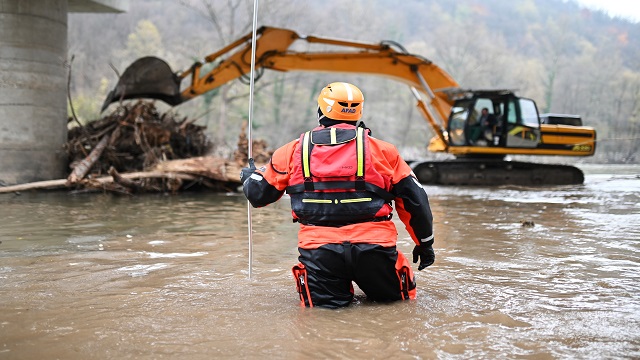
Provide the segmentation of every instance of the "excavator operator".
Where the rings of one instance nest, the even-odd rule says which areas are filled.
[[[413,261],[421,271],[435,262],[432,215],[427,194],[393,144],[374,138],[361,120],[363,108],[364,96],[356,86],[343,82],[334,82],[323,88],[318,98],[318,126],[276,150],[267,166],[257,169],[250,158],[250,166],[241,170],[243,192],[253,207],[263,207],[278,200],[286,191],[290,196],[293,220],[301,225],[298,235],[299,263],[292,268],[302,306],[311,307],[338,308],[347,306],[354,301],[353,281],[365,294],[367,299],[378,302],[389,302],[416,298],[416,286],[414,274],[407,259],[396,247],[398,233],[392,218],[393,205],[415,244],[413,251]]]

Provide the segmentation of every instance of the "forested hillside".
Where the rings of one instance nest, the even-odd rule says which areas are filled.
[[[598,130],[597,156],[579,161],[637,163],[640,144],[640,25],[581,8],[571,1],[553,0],[457,0],[356,0],[352,1],[260,0],[258,25],[285,27],[302,34],[376,43],[386,39],[398,42],[411,52],[428,58],[446,70],[461,86],[471,88],[508,88],[537,101],[540,112],[580,114],[586,124]],[[99,118],[100,105],[125,68],[137,58],[148,55],[157,56],[167,61],[174,71],[182,70],[251,31],[253,0],[131,0],[130,11],[122,14],[69,14],[69,51],[71,71],[71,95],[75,113],[85,121]],[[412,157],[427,157],[426,144],[433,134],[415,108],[414,99],[406,85],[375,77],[332,73],[266,72],[256,83],[256,100],[254,114],[254,137],[264,139],[275,148],[292,139],[315,123],[315,97],[322,86],[331,81],[352,81],[365,93],[365,120],[375,136],[394,142],[406,154]],[[207,126],[219,152],[234,147],[243,121],[247,119],[249,86],[234,80],[223,87],[180,105],[174,110]]]

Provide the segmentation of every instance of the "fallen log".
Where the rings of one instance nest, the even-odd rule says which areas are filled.
[[[241,166],[234,161],[228,161],[214,156],[205,156],[187,159],[163,161],[157,164],[155,168],[148,171],[125,173],[118,173],[113,167],[108,171],[111,176],[83,179],[76,182],[74,186],[92,189],[105,189],[105,185],[116,183],[124,188],[129,189],[133,192],[148,191],[159,191],[168,190],[172,192],[177,192],[184,181],[198,182],[209,188],[230,188],[240,185],[239,177]],[[59,179],[0,187],[0,193],[8,193],[40,189],[47,189],[51,190],[70,187],[67,179]],[[170,182],[162,186],[155,186],[151,184],[132,181],[146,179],[164,179]]]
[[[143,192],[159,192],[168,191],[175,194],[181,187],[184,180],[195,182],[200,181],[200,177],[188,174],[167,172],[148,171],[120,174],[112,167],[109,172],[112,177],[103,177],[95,179],[89,179],[83,182],[85,188],[109,191],[113,192],[129,194]],[[149,180],[161,180],[160,184]]]
[[[239,176],[241,168],[237,163],[225,160],[217,157],[209,156],[204,156],[185,159],[163,161],[157,164],[154,171],[177,173],[184,173],[202,176],[214,180],[225,182],[231,182],[240,184]]]
[[[126,188],[131,192],[137,192],[143,190],[143,186],[140,183],[124,177],[120,174],[117,171],[114,167],[111,167],[107,173],[113,178],[114,183],[118,184]]]
[[[10,186],[0,187],[0,193],[10,193],[31,190],[36,190],[40,189],[45,190],[52,190],[64,188],[68,188],[67,183],[67,179],[59,179],[55,180],[52,180],[13,185]],[[188,174],[153,171],[139,172],[120,174],[121,179],[127,179],[131,180],[136,179],[152,178],[161,179],[174,179],[192,181],[197,181],[199,177]],[[101,188],[102,185],[113,183],[114,179],[111,175],[92,179],[84,179],[76,184],[77,185],[94,188]]]
[[[24,191],[30,190],[45,189],[52,189],[62,188],[66,187],[67,179],[57,179],[55,180],[50,180],[34,182],[0,187],[0,193],[8,193]]]
[[[101,156],[109,141],[111,134],[105,134],[101,139],[95,147],[86,158],[77,164],[74,168],[72,172],[67,179],[67,186],[73,185],[77,183],[84,178],[89,171],[96,162]]]

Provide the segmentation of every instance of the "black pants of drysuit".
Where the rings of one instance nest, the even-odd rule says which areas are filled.
[[[402,300],[401,286],[395,266],[398,256],[396,247],[384,247],[372,244],[352,244],[347,242],[340,244],[327,244],[315,249],[305,249],[299,248],[299,260],[307,270],[307,283],[313,307],[335,308],[347,306],[353,301],[354,296],[352,282],[356,283],[365,294],[369,300],[384,302]]]

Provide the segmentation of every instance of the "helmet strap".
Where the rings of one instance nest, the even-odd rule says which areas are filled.
[[[320,107],[321,106],[318,106],[317,111],[318,122],[321,126],[322,125],[321,122],[322,119],[326,118],[326,117],[322,111]]]

